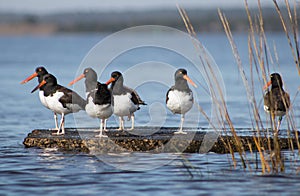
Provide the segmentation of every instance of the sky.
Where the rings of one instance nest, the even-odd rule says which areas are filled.
[[[40,14],[44,14],[62,12],[72,12],[107,11],[117,11],[138,10],[161,9],[176,7],[177,3],[186,9],[191,8],[225,8],[240,7],[244,7],[244,0],[0,0],[0,12],[12,12],[23,13]],[[269,6],[273,4],[272,0],[261,0],[261,4],[264,6]],[[252,7],[257,6],[257,0],[248,0],[248,4]],[[284,2],[284,0],[278,0],[278,2]]]

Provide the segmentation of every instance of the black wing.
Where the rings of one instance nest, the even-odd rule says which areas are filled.
[[[264,96],[264,104],[268,109],[269,111],[270,109],[270,101],[271,103],[270,98],[270,92],[268,91]]]
[[[173,86],[167,91],[166,96],[166,105],[168,101],[169,100],[168,96],[170,91],[174,90],[174,86]]]
[[[57,85],[57,89],[55,90],[59,90],[59,91],[64,93],[64,96],[63,96],[58,100],[62,103],[63,107],[67,108],[67,104],[71,104],[70,103],[79,105],[82,109],[84,109],[86,104],[86,101],[82,98],[75,92],[69,89],[59,85]]]
[[[132,89],[128,87],[124,86],[126,92],[129,92],[131,95],[131,101],[136,105],[147,105],[140,97],[135,90]]]
[[[264,97],[264,105],[267,106],[270,111],[281,111],[285,112],[289,109],[290,105],[290,99],[289,94],[285,92],[280,89],[274,89],[269,92],[268,91]]]
[[[107,104],[111,104],[111,91],[108,89],[106,84],[100,84],[99,82],[97,89],[94,91],[93,92],[92,96],[95,104],[100,104],[98,105]]]

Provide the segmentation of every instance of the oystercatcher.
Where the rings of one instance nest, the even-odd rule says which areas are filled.
[[[168,109],[174,114],[181,114],[181,120],[180,127],[179,131],[175,132],[175,134],[186,134],[187,132],[182,131],[184,120],[185,114],[192,108],[194,99],[193,98],[193,93],[191,89],[189,87],[187,82],[196,87],[197,87],[195,83],[188,77],[187,72],[185,69],[178,69],[175,73],[175,85],[171,87],[168,91],[166,95],[166,104]]]
[[[269,86],[271,86],[271,91],[267,90],[266,94],[264,96],[264,110],[269,113],[270,113],[273,121],[274,123],[275,117],[275,116],[279,116],[277,128],[277,132],[279,130],[282,119],[283,116],[288,112],[290,105],[290,97],[288,93],[284,91],[283,86],[282,78],[281,78],[280,74],[276,73],[272,73],[270,76],[270,81],[264,86],[264,90],[268,89]]]
[[[111,88],[113,97],[112,101],[113,109],[113,113],[118,116],[119,116],[119,126],[118,130],[124,130],[124,121],[123,117],[128,115],[128,119],[132,119],[132,125],[130,129],[127,130],[133,130],[134,128],[134,112],[140,109],[139,105],[145,105],[147,104],[143,101],[141,99],[135,90],[132,89],[123,85],[124,80],[122,75],[119,71],[116,71],[112,72],[111,77],[106,83],[108,86],[111,82]]]
[[[87,95],[87,103],[85,107],[85,109],[88,115],[94,118],[99,118],[100,120],[100,133],[95,137],[106,137],[108,136],[102,134],[103,130],[106,131],[106,123],[108,118],[112,115],[113,111],[111,104],[111,93],[106,84],[102,84],[97,81],[97,73],[91,68],[86,68],[82,74],[74,80],[68,84],[72,85],[83,78],[87,78],[85,80],[86,91]]]
[[[65,115],[72,113],[78,112],[80,110],[84,110],[86,104],[85,100],[81,98],[78,94],[71,90],[62,86],[57,83],[57,79],[52,75],[51,74],[47,74],[43,76],[43,80],[31,91],[31,93],[35,92],[38,88],[44,87],[43,90],[44,95],[46,103],[48,104],[49,109],[53,111],[55,113],[60,114],[62,115],[59,127],[56,134],[55,132],[53,135],[64,135],[65,133],[64,125],[65,121]]]
[[[43,78],[44,75],[48,74],[48,72],[45,68],[41,66],[42,67],[37,67],[34,73],[21,82],[21,84],[24,84],[36,77],[38,78],[38,81],[39,83],[42,82]],[[39,97],[41,102],[45,107],[49,109],[48,105],[45,99],[44,92],[44,86],[43,86],[39,88]],[[54,111],[55,130],[58,130],[58,126],[57,115]]]

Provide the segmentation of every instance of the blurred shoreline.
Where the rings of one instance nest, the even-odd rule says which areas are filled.
[[[59,33],[66,33],[70,32],[74,33],[79,32],[115,32],[130,27],[141,25],[162,25],[184,30],[186,29],[181,18],[177,10],[148,10],[146,11],[135,11],[113,12],[92,12],[56,13],[40,15],[11,13],[0,13],[0,35],[13,35],[36,34],[45,35]],[[219,19],[217,9],[191,9],[186,10],[189,17],[197,32],[222,32],[223,28]],[[248,20],[245,9],[241,8],[237,8],[235,9],[228,9],[222,10],[230,22],[231,27],[233,31],[242,32],[248,32]],[[276,12],[275,8],[263,8],[264,27],[265,31],[282,31],[282,27],[280,24],[280,20]],[[258,9],[252,8],[251,10],[252,16],[256,16],[258,13]],[[284,9],[283,15],[287,20],[288,16]]]

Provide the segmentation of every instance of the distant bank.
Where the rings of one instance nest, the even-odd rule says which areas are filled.
[[[0,13],[0,35],[42,34],[49,34],[71,32],[114,32],[122,29],[139,25],[161,25],[168,26],[184,30],[185,28],[182,20],[177,10],[155,10],[151,11],[113,12],[100,12],[78,13],[63,13],[43,15],[14,14],[10,13]],[[204,10],[198,9],[196,10],[186,10],[197,32],[219,32],[224,30],[219,19],[217,9]],[[231,27],[233,31],[248,32],[248,21],[246,13],[244,9],[235,9],[229,10],[222,10],[230,22]],[[276,12],[275,8],[264,8],[263,13],[264,23],[266,31],[281,31],[282,29],[279,18]],[[259,10],[255,9],[251,9],[252,16],[257,16]],[[288,17],[284,9],[284,18]]]

